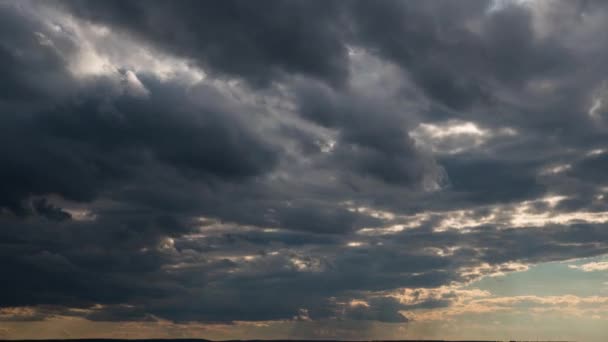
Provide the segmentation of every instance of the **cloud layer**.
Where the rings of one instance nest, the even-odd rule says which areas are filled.
[[[0,4],[0,236],[0,253],[7,276],[0,289],[1,320],[40,320],[55,315],[75,316],[94,321],[151,321],[226,323],[241,321],[285,321],[318,322],[369,321],[403,323],[441,315],[451,306],[471,310],[482,304],[506,305],[507,299],[471,299],[471,293],[457,289],[483,277],[526,270],[529,265],[604,255],[608,250],[606,194],[608,190],[605,65],[608,49],[604,37],[608,8],[601,2],[421,1],[323,1],[224,1],[218,4],[196,1],[70,1],[43,2],[11,1]],[[511,300],[550,305],[555,298],[517,297]],[[605,262],[575,266],[588,272],[606,270]]]

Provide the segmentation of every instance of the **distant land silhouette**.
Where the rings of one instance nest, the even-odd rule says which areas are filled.
[[[15,342],[42,342],[46,341],[53,342],[72,342],[76,341],[81,342],[118,342],[122,341],[129,342],[137,341],[144,342],[224,342],[280,342],[284,341],[289,342],[576,342],[574,341],[542,340],[444,340],[428,339],[384,340],[342,340],[320,339],[309,340],[301,339],[280,339],[262,340],[258,339],[246,340],[218,340],[196,339],[185,338],[181,339],[104,339],[77,339],[54,339],[2,340],[0,341]]]

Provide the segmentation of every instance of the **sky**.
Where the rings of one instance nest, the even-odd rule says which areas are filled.
[[[0,338],[165,338],[188,337],[216,339],[500,339],[605,341],[608,336],[608,38],[608,3],[603,1],[520,1],[267,0],[263,1],[133,0],[0,0]]]

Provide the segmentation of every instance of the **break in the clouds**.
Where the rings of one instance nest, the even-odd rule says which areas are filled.
[[[74,336],[107,336],[102,330],[117,325],[155,336],[176,336],[179,328],[204,337],[452,337],[432,335],[430,330],[454,334],[446,322],[453,322],[470,332],[461,337],[496,337],[474,323],[483,314],[488,324],[514,330],[513,336],[535,336],[521,326],[511,326],[505,312],[531,316],[550,332],[562,316],[575,312],[582,321],[608,320],[607,296],[601,288],[591,293],[499,293],[483,282],[525,273],[538,282],[545,264],[564,263],[563,277],[596,277],[606,271],[608,204],[608,85],[606,77],[608,6],[598,1],[203,1],[8,1],[0,2],[0,251],[4,275],[0,291],[0,336],[23,337],[28,328],[58,321]]]

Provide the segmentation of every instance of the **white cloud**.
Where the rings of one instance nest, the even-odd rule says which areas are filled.
[[[569,267],[573,269],[577,269],[581,270],[585,272],[604,271],[608,270],[608,262],[592,262],[581,265],[569,265]]]
[[[515,130],[507,127],[495,130],[484,128],[473,122],[467,121],[449,120],[442,123],[421,123],[415,129],[410,132],[410,136],[415,140],[418,145],[431,150],[436,153],[445,154],[455,154],[480,147],[492,139],[499,137],[506,137],[518,135]]]

